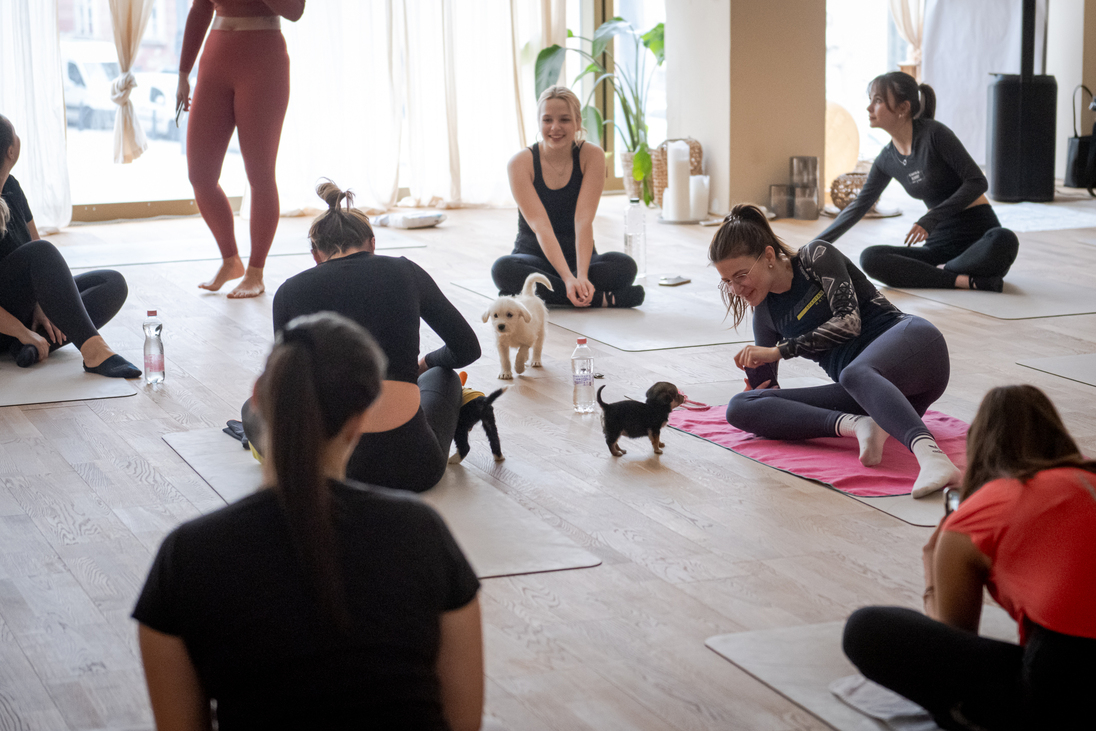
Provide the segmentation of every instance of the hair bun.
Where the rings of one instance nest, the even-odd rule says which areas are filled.
[[[323,179],[317,187],[316,194],[328,204],[330,210],[335,210],[344,199],[346,199],[349,207],[352,200],[352,195],[350,192],[341,190],[334,182],[329,179]]]

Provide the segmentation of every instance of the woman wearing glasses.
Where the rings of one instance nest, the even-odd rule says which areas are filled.
[[[779,389],[766,381],[731,398],[726,417],[732,426],[767,438],[790,440],[840,436],[858,438],[861,461],[866,467],[879,464],[888,434],[900,440],[915,456],[921,469],[913,487],[913,497],[922,497],[959,481],[961,474],[939,447],[921,419],[928,407],[944,393],[951,372],[948,351],[942,334],[927,320],[901,312],[877,291],[863,273],[832,245],[816,239],[795,253],[775,236],[761,211],[752,205],[736,205],[712,240],[708,257],[722,277],[720,288],[736,327],[744,320],[747,306],[752,307],[755,343],[736,354],[735,364],[744,369],[760,367],[784,359],[801,356],[818,362],[836,383],[813,388]]]

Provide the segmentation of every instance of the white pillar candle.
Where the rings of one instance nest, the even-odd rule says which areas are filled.
[[[664,205],[663,210],[663,216],[666,220],[675,221],[689,220],[691,214],[689,197],[690,193],[689,182],[690,172],[689,145],[681,140],[667,144],[668,186],[663,196]]]
[[[699,175],[690,176],[690,220],[702,220],[706,219],[708,215],[709,205],[710,181],[709,176]]]

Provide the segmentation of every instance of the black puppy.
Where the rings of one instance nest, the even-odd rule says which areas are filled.
[[[607,444],[613,456],[622,456],[627,452],[616,444],[622,435],[632,438],[649,437],[655,454],[662,454],[660,435],[661,428],[666,425],[671,411],[682,403],[685,398],[674,384],[667,382],[657,382],[646,392],[646,403],[629,400],[606,404],[600,396],[604,386],[597,391],[597,400],[603,410],[603,428]]]
[[[507,388],[501,388],[486,396],[478,396],[463,404],[460,411],[454,439],[458,451],[449,458],[449,464],[458,464],[466,457],[470,450],[469,439],[470,431],[477,422],[481,422],[486,433],[495,461],[499,462],[505,459],[501,452],[501,448],[495,420],[495,416],[492,404]]]

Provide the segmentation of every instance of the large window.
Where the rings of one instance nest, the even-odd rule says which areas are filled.
[[[667,135],[666,92],[665,77],[666,61],[650,78],[650,83],[646,116],[648,128],[648,145],[654,149],[665,140]],[[616,0],[615,14],[630,22],[641,33],[645,33],[659,23],[665,23],[665,0]],[[617,63],[631,69],[636,67],[635,47],[632,42],[619,40],[615,44],[614,57]],[[649,69],[654,69],[651,51],[640,45],[640,62],[645,63]],[[615,135],[614,150],[622,151],[627,149],[627,142],[618,130]],[[621,154],[613,154],[615,177],[622,177]],[[618,97],[614,98],[615,116],[623,120],[623,114]]]
[[[67,143],[72,200],[73,205],[190,199],[194,194],[188,178],[185,151],[185,112],[178,128],[175,122],[175,104],[179,51],[190,0],[155,0],[150,21],[132,70],[138,82],[130,97],[150,146],[142,156],[131,164],[123,165],[113,163],[113,126],[118,107],[110,98],[110,86],[120,71],[113,37],[109,0],[58,0],[59,31],[65,72],[63,77],[68,128]],[[221,183],[228,196],[242,196],[247,185],[238,145],[234,137],[223,167]]]

